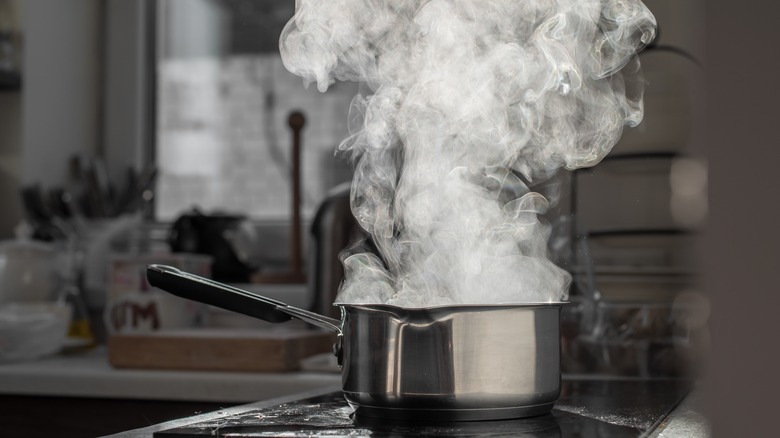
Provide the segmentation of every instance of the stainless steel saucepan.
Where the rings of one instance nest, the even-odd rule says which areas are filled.
[[[342,369],[343,394],[358,415],[379,418],[457,421],[518,418],[548,413],[560,394],[560,310],[563,303],[550,303],[511,305],[465,305],[419,308],[404,308],[388,305],[341,305],[342,320],[333,319],[166,266],[150,265],[146,272],[150,284],[178,296],[277,323],[296,318],[339,334],[334,350]]]

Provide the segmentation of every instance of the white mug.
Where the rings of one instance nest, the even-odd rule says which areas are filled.
[[[111,258],[109,278],[109,290],[104,313],[104,322],[108,333],[140,333],[161,330],[195,327],[205,325],[208,307],[203,304],[181,298],[159,290],[149,285],[146,279],[146,266],[157,263],[168,264],[190,272],[197,272],[210,276],[211,257],[194,254],[159,254],[157,255],[131,256],[118,255]]]

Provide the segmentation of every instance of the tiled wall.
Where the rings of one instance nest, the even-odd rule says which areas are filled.
[[[306,89],[299,78],[287,72],[276,54],[230,56],[222,59],[210,58],[165,60],[160,63],[158,97],[158,132],[157,159],[161,172],[158,184],[157,213],[159,219],[171,219],[196,204],[204,211],[243,212],[260,219],[278,219],[290,217],[290,169],[291,133],[287,120],[291,111],[302,111],[306,118],[303,136],[301,171],[304,213],[310,216],[329,188],[350,178],[348,165],[334,157],[335,148],[347,134],[346,122],[350,101],[357,91],[355,84],[337,84],[322,95],[313,87]]]

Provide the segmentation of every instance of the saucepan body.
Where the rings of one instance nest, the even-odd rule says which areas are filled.
[[[380,305],[344,305],[341,347],[342,379],[344,396],[358,414],[371,417],[448,420],[481,420],[526,417],[549,412],[560,393],[560,303],[552,304],[497,306],[457,306],[411,309]]]
[[[549,303],[506,305],[464,305],[418,308],[405,308],[388,305],[340,305],[343,317],[337,320],[166,266],[153,265],[146,271],[150,283],[176,295],[277,323],[296,318],[340,334],[334,350],[342,367],[343,394],[358,416],[406,420],[453,421],[507,419],[539,415],[549,412],[560,393],[560,310],[563,303]]]

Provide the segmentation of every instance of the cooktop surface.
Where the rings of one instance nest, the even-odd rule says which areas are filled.
[[[176,428],[155,432],[154,437],[180,438],[208,436],[229,437],[275,437],[348,436],[393,437],[405,436],[500,437],[506,436],[537,437],[643,437],[652,432],[682,399],[688,391],[690,384],[674,380],[652,381],[620,380],[572,380],[564,379],[561,396],[550,414],[525,419],[492,421],[425,423],[419,422],[397,422],[356,417],[339,391],[278,405],[261,408]]]

